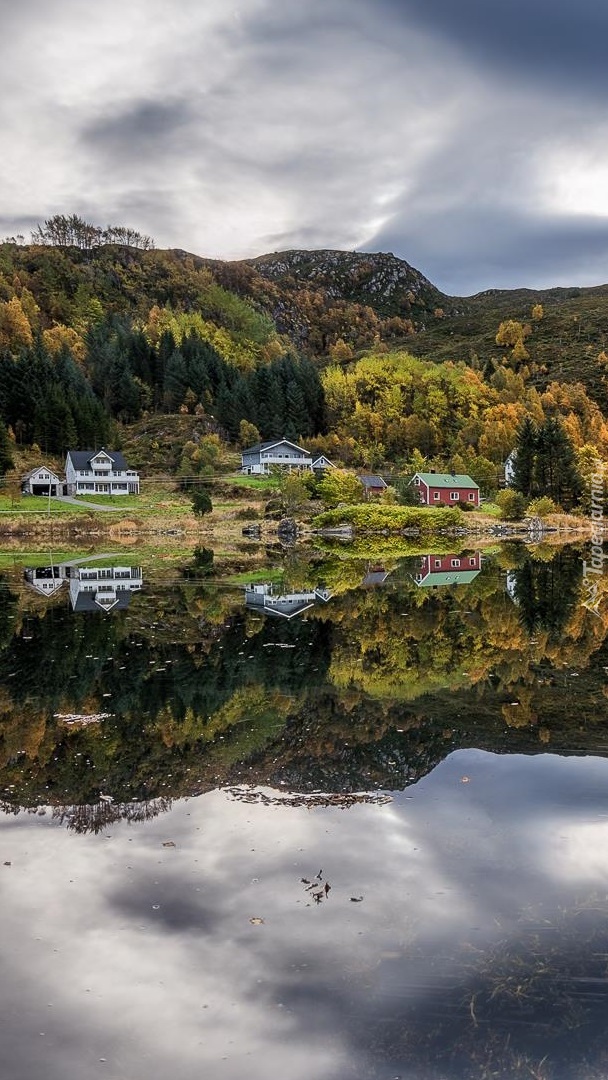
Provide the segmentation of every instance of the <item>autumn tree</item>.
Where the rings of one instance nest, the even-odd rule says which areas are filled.
[[[363,501],[363,490],[361,484],[355,475],[344,470],[338,469],[332,469],[317,486],[317,493],[326,507],[335,507],[342,503],[353,504]]]

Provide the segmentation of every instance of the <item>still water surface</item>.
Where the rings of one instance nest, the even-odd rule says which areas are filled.
[[[122,555],[88,560],[34,559],[6,564],[0,595],[0,735],[1,1041],[6,1080],[125,1080],[210,1077],[299,1080],[483,1080],[487,1077],[592,1080],[608,1077],[606,1026],[608,947],[608,740],[606,733],[608,652],[603,618],[582,607],[581,552],[509,546],[492,552],[430,552],[404,560],[275,554],[256,574],[221,577],[209,552],[134,566]]]

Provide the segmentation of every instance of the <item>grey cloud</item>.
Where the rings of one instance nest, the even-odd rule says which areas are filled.
[[[7,151],[3,158],[4,234],[27,232],[34,222],[57,212],[77,212],[100,223],[122,220],[154,236],[159,246],[177,246],[218,257],[236,257],[288,246],[391,248],[452,293],[487,287],[604,279],[604,222],[587,214],[559,217],[541,183],[543,154],[576,161],[576,150],[594,149],[600,164],[605,158],[605,94],[608,78],[603,52],[608,13],[591,0],[550,4],[546,1],[481,4],[481,0],[325,0],[248,0],[233,10],[213,0],[171,8],[167,0],[154,0],[152,21],[140,0],[131,9],[130,33],[138,33],[137,53],[110,49],[111,29],[121,14],[117,0],[97,12],[96,31],[109,34],[100,45],[84,27],[74,0],[26,0],[3,17],[15,46],[7,56],[0,77],[6,88],[24,84],[10,109],[0,101],[0,141]],[[90,59],[74,78],[73,54]],[[48,32],[40,48],[40,17]],[[69,78],[57,77],[63,63]]]
[[[489,3],[485,0],[424,0],[382,0],[372,6],[383,13],[405,32],[413,25],[422,27],[432,35],[456,45],[490,74],[509,72],[529,82],[546,80],[561,90],[566,86],[577,95],[582,91],[605,94],[608,89],[608,67],[606,63],[606,41],[608,37],[608,7],[593,0],[515,0]],[[370,0],[363,0],[363,6],[371,8]]]
[[[406,258],[427,276],[443,291],[451,295],[468,295],[490,287],[505,288],[523,287],[538,288],[562,285],[590,285],[608,280],[608,221],[590,217],[533,216],[513,209],[506,209],[496,212],[491,208],[479,209],[473,206],[460,205],[427,218],[415,220],[403,209],[365,245],[365,249],[407,253]]]
[[[105,155],[138,159],[142,157],[159,156],[176,148],[176,144],[183,136],[184,131],[195,119],[189,102],[142,101],[129,106],[115,115],[97,118],[83,127],[80,137],[85,146]]]

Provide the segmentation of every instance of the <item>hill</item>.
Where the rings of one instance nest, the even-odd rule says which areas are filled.
[[[441,468],[472,451],[497,465],[505,458],[523,414],[541,422],[554,413],[564,418],[576,447],[591,442],[603,453],[608,436],[597,408],[607,412],[608,288],[490,291],[464,298],[446,296],[410,264],[389,253],[293,250],[228,263],[181,251],[103,242],[96,246],[42,243],[28,246],[0,243],[0,416],[20,446],[36,443],[44,453],[63,454],[70,445],[97,445],[119,437],[115,428],[170,414],[197,416],[199,434],[187,439],[185,468],[215,452],[207,435],[230,440],[287,437],[311,441],[334,434],[334,441],[316,447],[349,464],[367,467],[406,462],[417,449]],[[207,438],[205,453],[199,453],[199,439]]]

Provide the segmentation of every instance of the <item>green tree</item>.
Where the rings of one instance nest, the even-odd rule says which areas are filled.
[[[510,521],[519,521],[523,519],[526,504],[523,495],[519,492],[511,488],[507,488],[500,491],[496,497],[496,503],[499,507],[501,512],[500,516],[501,520]]]
[[[560,421],[555,417],[549,417],[541,427],[538,434],[536,460],[536,488],[539,495],[547,495],[565,509],[570,509],[578,502],[581,492],[581,481],[577,468],[574,448]]]
[[[335,469],[329,471],[322,481],[318,483],[317,492],[326,507],[335,507],[342,503],[353,504],[363,501],[363,490],[360,482],[355,475],[344,470]]]
[[[5,475],[14,465],[12,454],[12,444],[7,432],[6,426],[0,422],[0,475]]]
[[[526,417],[518,429],[514,451],[514,459],[513,463],[514,473],[511,485],[514,489],[529,497],[534,494],[535,482],[536,458],[538,443],[538,429],[530,418]]]
[[[207,491],[202,488],[201,489],[194,491],[191,497],[193,513],[197,516],[201,517],[211,512],[213,508],[211,499]]]

